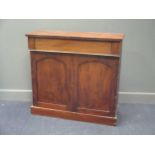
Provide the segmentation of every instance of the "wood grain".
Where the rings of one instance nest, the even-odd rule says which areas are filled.
[[[124,38],[124,34],[118,34],[104,33],[88,32],[69,32],[57,31],[51,32],[53,31],[37,31],[29,33],[28,33],[25,35],[29,37],[42,38],[49,38],[62,39],[83,40],[93,40],[104,41],[102,40],[111,41],[120,41]]]
[[[90,122],[94,123],[105,124],[109,125],[116,126],[117,121],[117,117],[110,117],[104,116],[90,115],[81,113],[66,111],[53,109],[47,108],[43,108],[36,106],[32,106],[31,109],[31,113],[34,114],[48,116],[56,117],[66,119],[70,119],[79,121]]]
[[[30,37],[28,39],[28,45],[29,49],[35,49],[35,39]]]
[[[35,50],[47,50],[64,51],[68,51],[73,52],[75,51],[81,53],[98,53],[115,54],[119,54],[120,51],[115,48],[114,53],[113,52],[112,48],[112,44],[111,42],[95,41],[88,41],[70,40],[64,40],[52,39],[36,38],[35,41]]]
[[[34,99],[36,103],[40,102],[45,103],[49,103],[61,105],[67,105],[70,101],[70,95],[69,95],[71,90],[69,88],[69,84],[68,84],[70,80],[69,70],[70,66],[70,56],[65,55],[60,57],[58,54],[54,54],[50,55],[47,53],[43,53],[31,52],[32,62],[32,67],[33,73],[32,71],[33,82],[34,92],[36,92],[34,96],[35,99]]]
[[[56,33],[58,32],[52,33],[36,32],[28,35],[28,42],[30,51],[31,59],[32,84],[33,92],[33,105],[30,111],[34,114],[37,114],[58,117],[69,119],[105,124],[112,125],[116,125],[117,116],[116,112],[118,93],[118,82],[120,69],[120,63],[122,43],[122,38],[118,36],[88,33]]]
[[[117,70],[119,63],[119,59],[116,59],[104,57],[83,56],[77,56],[75,62],[77,65],[76,69],[77,67],[76,73],[77,79],[75,79],[77,82],[76,89],[78,97],[77,98],[78,104],[78,108],[86,108],[87,110],[88,111],[85,110],[86,113],[93,110],[93,114],[102,114],[106,112],[107,113],[112,116],[113,116],[112,110],[113,111],[115,111],[114,106],[115,102],[114,101],[116,92],[115,91],[115,86],[117,82],[116,77],[117,79]],[[104,112],[99,112],[99,110]]]

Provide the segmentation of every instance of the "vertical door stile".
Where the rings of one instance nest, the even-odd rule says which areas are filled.
[[[75,102],[76,94],[75,89],[76,85],[75,74],[76,71],[74,70],[76,70],[75,57],[74,55],[70,55],[70,58],[68,62],[69,69],[68,70],[68,85],[70,89],[69,88],[70,92],[70,101],[69,101],[67,109],[70,111],[75,111]]]
[[[31,50],[30,54],[31,58],[31,75],[32,83],[32,87],[33,97],[32,95],[33,100],[33,104],[36,105],[37,105],[37,80],[36,82],[37,74],[36,62],[34,54]]]

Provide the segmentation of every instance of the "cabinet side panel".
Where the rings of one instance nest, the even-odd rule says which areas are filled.
[[[117,55],[118,53],[120,56],[121,52],[121,42],[120,41],[118,42],[112,42],[111,47],[112,53]]]
[[[33,101],[33,105],[36,105],[37,101],[37,87],[36,78],[37,80],[36,73],[36,58],[37,58],[33,52],[30,52],[31,60],[31,72],[32,76],[31,74],[32,78],[32,91]]]
[[[35,49],[35,38],[28,37],[28,48],[31,49]]]

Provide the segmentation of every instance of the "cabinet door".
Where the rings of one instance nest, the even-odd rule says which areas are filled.
[[[71,64],[70,63],[70,59],[71,59],[69,55],[63,55],[51,53],[39,52],[31,52],[32,68],[32,72],[33,92],[33,101],[36,106],[40,106],[45,107],[56,109],[65,110],[67,109],[67,105],[70,101],[70,90],[69,86],[70,78],[69,72]]]
[[[76,56],[76,58],[74,58],[74,62],[76,65],[76,71],[75,69],[76,75],[75,80],[77,81],[75,89],[76,93],[77,91],[76,104],[77,108],[76,110],[81,113],[96,115],[102,115],[113,116],[115,115],[117,84],[117,78],[119,59],[117,58],[111,57],[91,56],[84,56],[80,55],[82,56]]]

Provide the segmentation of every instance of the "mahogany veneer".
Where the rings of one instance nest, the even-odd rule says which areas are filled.
[[[117,99],[118,83],[120,63],[120,58],[122,42],[124,35],[120,34],[89,33],[71,32],[58,32],[38,31],[27,34],[28,40],[28,44],[31,56],[32,77],[33,95],[33,105],[31,108],[31,112],[35,114],[51,116],[90,122],[113,125],[116,125],[117,115],[116,117]]]

